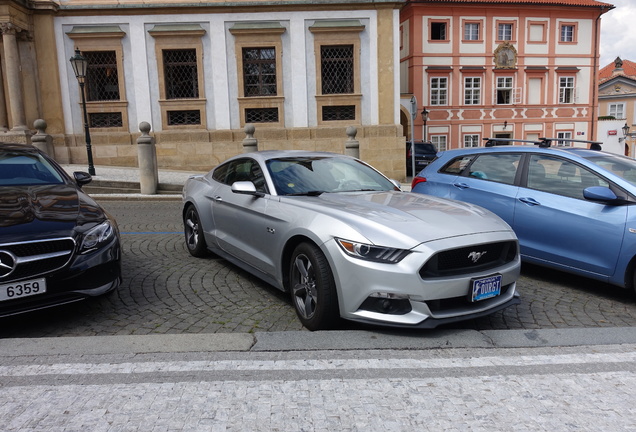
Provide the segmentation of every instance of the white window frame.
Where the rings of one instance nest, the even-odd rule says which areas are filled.
[[[563,76],[559,78],[559,103],[566,104],[570,104],[575,103],[575,77],[571,76]]]
[[[449,81],[447,77],[431,77],[430,82],[430,105],[440,106],[448,104],[448,81]]]
[[[474,22],[469,22],[464,24],[464,40],[471,41],[476,41],[480,40],[480,23]]]
[[[509,41],[513,40],[513,36],[514,24],[510,23],[498,23],[497,36],[497,40],[504,41]]]
[[[480,140],[480,136],[477,134],[466,134],[463,139],[463,143],[465,148],[479,147]]]
[[[514,81],[513,77],[509,76],[503,77],[496,77],[495,94],[495,105],[512,105],[514,100],[514,86],[513,88]],[[499,102],[499,93],[508,91],[508,102]]]
[[[464,105],[481,105],[481,77],[464,77]]]
[[[608,105],[608,116],[612,116],[616,119],[622,119],[626,118],[625,115],[625,103],[611,103],[609,104]]]
[[[447,150],[447,136],[445,135],[433,135],[431,136],[430,137],[431,143],[435,146],[438,152],[445,151]]]
[[[557,139],[568,139],[572,139],[572,132],[568,131],[560,131],[562,132],[557,132]],[[557,144],[555,144],[559,147],[570,147],[572,143],[564,141],[559,141],[557,140]]]
[[[574,42],[575,40],[574,35],[575,37],[575,26],[570,24],[562,24],[560,30],[560,42]]]

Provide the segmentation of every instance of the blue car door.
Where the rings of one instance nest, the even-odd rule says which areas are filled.
[[[597,275],[611,276],[614,272],[624,235],[628,206],[612,206],[584,199],[583,190],[590,186],[608,186],[607,182],[596,174],[567,160],[545,155],[531,155],[529,163],[527,186],[519,188],[515,209],[513,228],[520,241],[522,255],[531,261],[577,270],[580,274],[593,273]]]
[[[494,153],[479,155],[468,168],[464,175],[455,178],[449,190],[449,198],[476,204],[490,210],[499,216],[512,226],[514,219],[515,202],[519,188],[514,184],[517,170],[521,157],[519,153]]]

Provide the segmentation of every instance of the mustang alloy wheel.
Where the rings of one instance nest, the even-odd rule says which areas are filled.
[[[332,328],[339,318],[337,297],[332,273],[324,254],[315,246],[308,243],[300,243],[293,252],[290,264],[290,289],[294,306],[300,320],[308,330],[315,330]]]
[[[200,219],[195,207],[191,205],[187,209],[184,216],[184,227],[185,239],[188,250],[191,255],[197,257],[204,257],[208,252],[200,223]]]

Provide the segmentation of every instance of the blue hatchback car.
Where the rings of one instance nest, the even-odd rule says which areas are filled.
[[[539,145],[509,145],[460,149],[442,152],[412,180],[412,191],[476,204],[490,210],[502,218],[513,228],[519,239],[522,260],[596,279],[633,290],[636,286],[636,160],[597,150],[569,147],[550,147],[550,141],[544,141]]]

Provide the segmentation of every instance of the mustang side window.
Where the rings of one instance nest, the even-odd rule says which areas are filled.
[[[517,169],[521,156],[520,154],[482,154],[471,164],[467,176],[507,184],[514,184]]]

